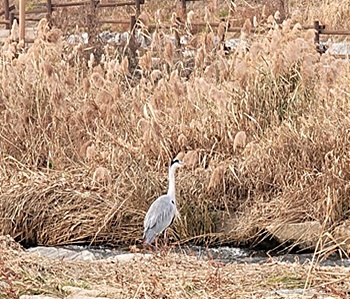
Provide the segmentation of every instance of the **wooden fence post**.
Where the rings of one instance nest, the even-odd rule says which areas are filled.
[[[15,15],[13,11],[11,11],[9,17],[9,26],[11,30],[15,19]]]
[[[47,0],[47,19],[49,23],[49,26],[51,26],[52,18],[52,10],[53,12],[52,5],[52,0]]]
[[[9,21],[10,19],[9,3],[9,0],[4,0],[4,9],[5,15],[4,13],[5,19],[5,20]],[[6,25],[6,29],[10,29],[11,28],[11,24],[9,23],[7,24]]]
[[[132,15],[130,21],[130,33],[129,46],[130,54],[131,58],[135,58],[136,56],[136,51],[137,49],[135,37],[136,21],[136,16],[134,15]]]
[[[135,31],[134,30],[136,25],[136,17],[133,15],[132,14],[130,21],[130,31],[131,33]]]
[[[95,12],[97,4],[97,2],[100,2],[98,1],[96,2],[95,0],[90,0],[90,5],[93,11],[94,12]]]
[[[183,14],[182,17],[185,21],[186,18],[186,9],[187,11],[186,4],[186,0],[181,0],[182,14]]]
[[[136,12],[136,18],[138,18],[141,12],[141,1],[139,0],[135,0]]]
[[[315,33],[314,42],[316,46],[317,50],[318,52],[320,48],[319,44],[320,46],[320,22],[318,21],[314,21],[314,25]]]
[[[20,0],[19,3],[19,41],[24,40],[25,40],[25,0]]]

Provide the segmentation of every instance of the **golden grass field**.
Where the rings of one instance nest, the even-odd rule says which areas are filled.
[[[195,19],[218,21],[223,16],[231,16],[233,24],[244,26],[240,37],[243,42],[234,53],[225,54],[221,46],[212,42],[216,32],[209,27],[194,34],[191,46],[197,50],[194,57],[186,57],[174,47],[167,37],[171,32],[165,29],[156,30],[150,48],[139,52],[140,57],[131,59],[127,48],[123,49],[96,45],[70,45],[62,37],[62,33],[72,30],[67,27],[48,29],[44,20],[39,23],[39,38],[28,48],[9,40],[2,46],[0,56],[0,235],[8,234],[24,245],[100,244],[117,246],[138,244],[142,236],[143,220],[150,203],[167,189],[167,170],[171,159],[176,156],[183,158],[188,165],[177,173],[177,199],[180,216],[168,232],[172,242],[211,245],[223,243],[250,244],[264,234],[265,226],[314,220],[321,222],[323,230],[319,250],[325,255],[337,248],[332,240],[333,228],[349,219],[350,142],[349,138],[350,69],[349,60],[318,54],[313,41],[315,32],[302,30],[300,24],[311,25],[316,18],[332,29],[350,29],[348,1],[299,1],[279,3],[289,10],[281,13],[290,17],[279,26],[278,14],[267,15],[261,1],[238,1],[234,12],[226,2],[210,2],[189,4],[188,10],[193,9]],[[2,294],[4,298],[16,298],[23,293],[43,293],[65,297],[62,286],[72,285],[86,288],[113,287],[105,294],[119,298],[269,298],[270,291],[278,289],[312,287],[335,298],[346,298],[349,293],[347,268],[328,268],[297,264],[223,265],[169,253],[166,257],[124,265],[109,263],[65,263],[24,256],[16,243],[5,241],[0,244],[0,279],[12,287]],[[171,22],[172,2],[156,11],[153,2],[144,6],[144,20]],[[79,30],[99,30],[89,24]],[[77,17],[84,26],[84,13]],[[264,34],[250,34],[252,28]],[[328,236],[327,243],[323,243],[323,236]]]
[[[195,57],[184,57],[166,37],[164,28],[156,31],[149,49],[141,51],[139,61],[128,59],[128,50],[104,46],[97,48],[81,45],[70,45],[61,38],[61,31],[56,28],[49,30],[43,20],[39,25],[39,37],[29,49],[8,41],[3,45],[1,55],[0,115],[2,125],[0,129],[0,174],[1,182],[0,204],[1,234],[9,234],[22,243],[52,245],[72,243],[119,244],[134,244],[140,240],[144,215],[151,202],[167,189],[167,169],[171,158],[181,155],[188,166],[177,173],[178,206],[181,217],[172,228],[170,235],[174,241],[210,244],[224,242],[249,243],[270,224],[318,220],[323,226],[325,233],[332,233],[333,227],[349,218],[349,60],[318,54],[313,43],[314,32],[302,30],[294,18],[288,19],[279,27],[274,18],[261,15],[256,28],[265,34],[250,34],[254,21],[245,20],[241,35],[242,43],[234,53],[226,55],[221,46],[213,43],[214,32],[210,28],[192,36],[197,49]],[[340,23],[330,17],[325,21],[334,21],[330,26],[335,28]],[[302,13],[302,24],[310,21]],[[250,45],[248,53],[244,44]]]

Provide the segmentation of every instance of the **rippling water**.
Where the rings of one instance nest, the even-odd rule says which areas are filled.
[[[179,253],[188,254],[202,258],[208,258],[224,263],[231,263],[235,262],[240,263],[265,263],[271,261],[288,262],[310,263],[312,260],[312,253],[300,254],[289,254],[271,255],[264,251],[257,251],[248,249],[232,247],[228,247],[206,248],[198,246],[184,246],[182,247],[173,247],[174,251]],[[77,252],[87,250],[92,253],[93,253],[96,259],[102,259],[113,258],[113,257],[121,254],[131,252],[128,248],[113,249],[109,248],[101,247],[73,246],[65,246],[64,248]],[[321,262],[320,265],[333,266],[341,266],[350,267],[350,259],[341,259],[338,255],[334,254]]]

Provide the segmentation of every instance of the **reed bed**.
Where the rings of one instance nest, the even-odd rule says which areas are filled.
[[[276,15],[265,18],[258,25],[246,20],[240,37],[241,43],[233,54],[226,55],[222,46],[214,43],[214,32],[209,29],[195,36],[197,49],[194,57],[186,57],[176,49],[163,30],[156,30],[150,48],[139,52],[139,57],[130,58],[127,51],[99,45],[68,44],[58,29],[49,30],[45,19],[39,23],[39,37],[29,49],[8,40],[2,48],[0,60],[0,116],[2,125],[0,129],[0,234],[10,234],[25,244],[48,244],[87,243],[116,245],[137,243],[142,234],[142,223],[145,212],[152,201],[166,190],[168,162],[177,155],[185,160],[187,167],[177,173],[179,217],[169,234],[173,241],[207,244],[253,242],[269,224],[318,220],[330,235],[334,227],[349,218],[349,146],[348,137],[349,117],[349,61],[318,54],[313,43],[314,32],[301,30],[300,25],[290,18],[278,26]],[[266,33],[262,35],[250,35],[254,26]]]

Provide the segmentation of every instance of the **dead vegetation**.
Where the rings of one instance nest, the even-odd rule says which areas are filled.
[[[71,45],[64,41],[58,29],[49,30],[45,21],[39,23],[40,34],[33,46],[26,50],[20,45],[9,41],[3,46],[0,59],[0,120],[0,185],[0,233],[13,235],[16,240],[31,244],[101,243],[105,244],[134,243],[140,238],[144,214],[152,200],[164,192],[168,162],[179,153],[188,161],[188,168],[180,171],[177,178],[179,211],[181,215],[170,234],[175,241],[211,244],[215,242],[250,242],[270,224],[311,220],[318,220],[330,234],[335,226],[349,217],[349,115],[349,61],[318,54],[313,43],[314,32],[302,30],[291,18],[278,27],[276,15],[261,20],[259,25],[245,21],[240,44],[234,53],[226,55],[220,45],[213,43],[214,33],[210,29],[196,35],[197,51],[194,58],[185,58],[173,45],[162,30],[155,31],[150,49],[140,52],[139,65],[131,64],[127,56],[109,47],[100,48],[98,59],[81,44]],[[249,35],[250,29],[255,25],[266,31],[265,35]]]
[[[233,298],[289,298],[278,293],[298,289],[302,292],[305,286],[304,296],[294,298],[311,298],[315,296],[319,298],[346,298],[350,287],[349,282],[349,271],[343,267],[318,267],[312,274],[308,273],[309,264],[272,262],[260,264],[221,264],[211,260],[202,260],[192,256],[183,254],[175,254],[170,251],[164,256],[154,255],[151,259],[139,258],[130,262],[100,261],[87,262],[79,261],[64,261],[46,258],[33,254],[24,253],[18,245],[6,237],[0,237],[0,296],[4,298],[17,298],[24,294],[41,294],[64,298],[78,287],[94,297],[123,298]]]

